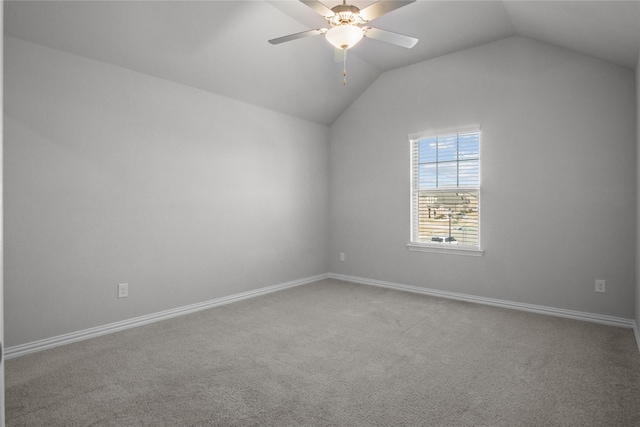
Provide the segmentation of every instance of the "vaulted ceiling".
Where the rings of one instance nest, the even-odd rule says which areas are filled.
[[[272,46],[267,40],[305,30],[326,27],[326,20],[299,1],[235,1],[42,1],[5,1],[4,30],[6,35],[176,82],[319,123],[329,125],[383,72],[511,36],[528,37],[594,57],[627,68],[635,68],[640,50],[640,1],[441,1],[419,0],[372,21],[371,26],[420,38],[414,49],[406,49],[367,38],[349,51],[347,62],[347,86],[342,85],[342,59],[321,35]],[[350,1],[362,9],[373,1]],[[330,8],[342,2],[328,0],[323,3]]]

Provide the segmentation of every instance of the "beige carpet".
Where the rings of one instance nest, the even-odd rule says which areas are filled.
[[[631,330],[447,300],[331,280],[326,280],[14,359],[6,362],[6,425],[12,426],[457,426],[640,426],[640,356]]]

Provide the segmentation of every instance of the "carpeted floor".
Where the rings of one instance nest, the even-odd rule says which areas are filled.
[[[640,355],[631,330],[442,299],[332,280],[310,284],[6,361],[6,425],[11,426],[453,426],[640,426]]]

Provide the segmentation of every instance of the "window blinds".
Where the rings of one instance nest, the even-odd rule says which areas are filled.
[[[419,243],[461,245],[479,247],[479,209],[480,161],[479,154],[480,134],[479,130],[451,133],[434,136],[419,136],[411,139],[412,175],[412,242]]]

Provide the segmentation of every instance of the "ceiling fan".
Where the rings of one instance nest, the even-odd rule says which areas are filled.
[[[378,1],[366,7],[362,10],[353,5],[346,4],[346,0],[341,4],[330,9],[318,0],[299,0],[325,18],[330,25],[329,29],[323,28],[305,31],[269,40],[271,44],[278,44],[310,36],[324,34],[327,41],[337,48],[343,50],[345,69],[343,73],[345,79],[342,83],[346,84],[346,51],[354,46],[364,37],[389,43],[406,48],[412,48],[418,42],[417,38],[371,27],[366,25],[371,21],[385,14],[414,2],[416,0],[398,1]]]

